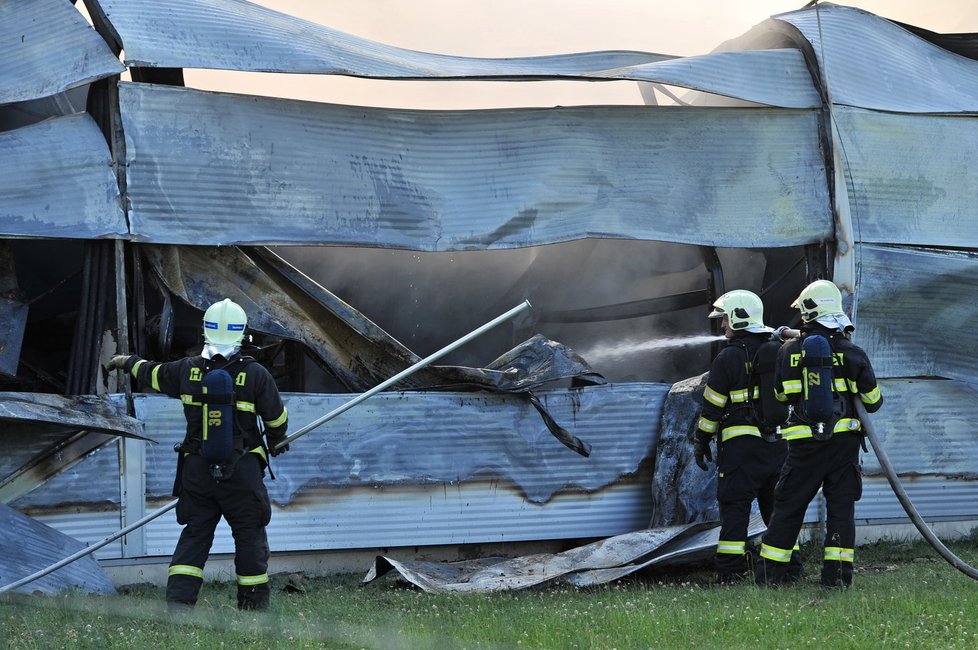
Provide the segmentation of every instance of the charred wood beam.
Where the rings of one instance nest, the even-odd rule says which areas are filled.
[[[109,274],[113,257],[111,241],[95,241],[87,244],[87,250],[83,270],[82,287],[67,371],[66,395],[94,394],[97,386],[100,342],[110,281]]]

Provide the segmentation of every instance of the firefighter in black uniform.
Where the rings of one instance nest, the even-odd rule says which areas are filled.
[[[760,400],[760,388],[754,365],[761,346],[772,341],[772,329],[763,324],[763,303],[756,294],[741,289],[723,294],[715,303],[709,318],[721,318],[727,343],[714,360],[708,375],[701,414],[694,437],[694,459],[701,469],[708,470],[707,461],[712,459],[709,442],[716,437],[718,470],[717,496],[722,524],[714,564],[721,583],[750,576],[746,543],[752,504],[756,498],[763,521],[768,522],[772,512],[774,488],[787,451],[785,443],[768,436],[757,416],[757,405]]]
[[[774,515],[762,540],[761,557],[754,571],[758,584],[781,584],[792,581],[786,567],[790,546],[797,539],[808,506],[821,487],[826,503],[826,533],[820,582],[823,587],[849,587],[852,583],[855,539],[854,508],[863,491],[858,457],[863,438],[853,399],[860,399],[867,412],[875,412],[882,406],[882,398],[873,369],[865,352],[849,340],[849,334],[854,328],[842,308],[841,293],[833,282],[818,280],[807,286],[792,305],[800,310],[803,323],[801,337],[787,341],[779,352],[777,379],[781,398],[792,405],[789,421],[781,431],[789,446],[788,458],[776,489]],[[816,422],[809,414],[812,398],[818,391],[813,374],[819,370],[804,358],[805,339],[816,335],[824,336],[831,354],[826,381],[818,380],[818,385],[829,384],[828,405],[829,418]]]
[[[187,424],[185,440],[176,448],[180,455],[173,495],[180,497],[176,507],[177,521],[184,527],[169,566],[166,599],[172,612],[194,607],[203,581],[203,571],[218,522],[223,515],[231,529],[235,547],[235,568],[237,576],[237,601],[239,609],[268,609],[270,589],[267,565],[270,552],[265,531],[271,515],[270,503],[263,479],[269,453],[274,456],[287,450],[287,445],[276,451],[274,446],[286,437],[287,413],[271,374],[255,360],[239,353],[248,320],[243,309],[228,298],[209,307],[204,316],[204,347],[200,355],[162,363],[127,355],[115,355],[107,366],[127,370],[140,384],[182,400]],[[226,458],[216,461],[201,454],[209,432],[203,408],[218,398],[202,389],[205,375],[216,368],[227,371],[233,384],[233,400],[229,392],[226,403],[232,404],[233,440]],[[269,445],[262,441],[261,419]]]

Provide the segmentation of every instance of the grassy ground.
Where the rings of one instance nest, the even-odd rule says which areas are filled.
[[[805,547],[807,575],[799,585],[774,590],[747,584],[717,586],[708,570],[652,574],[590,590],[555,587],[496,594],[433,595],[420,592],[390,576],[361,587],[361,575],[303,580],[300,591],[283,591],[284,577],[273,578],[272,608],[266,613],[246,613],[235,610],[233,584],[206,584],[197,610],[179,620],[167,617],[161,588],[137,586],[117,596],[8,597],[0,599],[0,647],[9,648],[482,648],[824,648],[978,648],[978,584],[943,561],[927,545],[888,543],[858,547],[854,588],[844,591],[817,588],[818,549]],[[953,551],[972,566],[978,564],[977,538],[950,544]]]

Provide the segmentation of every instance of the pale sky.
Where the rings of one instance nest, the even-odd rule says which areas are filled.
[[[369,39],[408,49],[462,56],[491,57],[529,56],[601,50],[637,50],[685,56],[707,53],[726,40],[737,37],[768,17],[803,7],[804,0],[602,0],[252,0],[267,7]],[[186,71],[187,85],[200,88],[360,105],[417,108],[477,108],[499,106],[544,106],[582,104],[643,104],[636,82],[397,82],[310,75],[273,75],[203,71]],[[974,0],[854,0],[842,3],[888,18],[944,33],[978,32],[978,3]]]

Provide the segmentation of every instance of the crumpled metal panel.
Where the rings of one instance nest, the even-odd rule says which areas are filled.
[[[644,530],[612,537],[556,554],[538,554],[510,559],[497,558],[447,563],[438,563],[422,561],[400,561],[384,556],[378,556],[362,582],[369,583],[393,569],[410,582],[428,593],[458,593],[489,592],[521,589],[554,581],[578,571],[614,568],[650,555],[665,545],[690,535],[698,525],[688,525],[661,529]]]
[[[105,139],[91,117],[86,114],[76,114],[48,120],[28,127],[0,133],[0,196],[4,197],[0,210],[0,237],[54,237],[75,239],[120,238],[128,236],[128,229],[121,207],[119,190]]]
[[[886,378],[913,377],[941,377],[978,384],[978,343],[972,330],[978,319],[978,253],[861,245],[856,249],[861,271],[857,297],[855,342],[866,350],[878,376]]]
[[[887,20],[862,10],[848,7],[818,4],[815,8],[780,14],[775,17],[796,26],[812,44],[823,78],[828,80],[831,103],[898,112],[934,113],[973,112],[978,110],[978,61],[971,60],[942,49]]]
[[[688,57],[593,73],[593,77],[655,82],[721,95],[752,102],[786,108],[820,108],[822,103],[802,53],[794,48],[737,52],[721,52],[698,56]]]
[[[833,233],[825,171],[818,143],[818,114],[813,111],[770,109],[676,109],[628,106],[476,111],[422,111],[364,108],[202,92],[179,88],[121,83],[120,100],[127,145],[127,180],[133,238],[144,242],[190,244],[340,244],[436,251],[525,247],[589,237],[615,237],[734,247],[788,246],[826,241]]]
[[[0,4],[0,71],[0,105],[51,96],[98,79],[122,73],[126,69],[77,10],[64,0],[6,0]]]
[[[973,174],[961,172],[978,167],[978,116],[901,115],[835,106],[833,112],[848,169],[847,187],[855,235],[864,243],[886,243],[959,248],[978,248],[978,231],[974,214],[974,201],[978,193],[978,178]]]
[[[0,333],[0,374],[5,374],[12,377],[16,375],[27,318],[28,308],[26,304],[0,296],[0,320],[3,324],[3,329]]]
[[[111,433],[123,436],[143,439],[141,422],[127,415],[117,403],[106,398],[92,395],[68,396],[40,393],[0,392],[0,421],[7,425],[48,423],[69,429],[81,429]]]
[[[884,407],[870,416],[880,440],[898,474],[918,476],[941,476],[952,479],[978,480],[978,468],[975,463],[978,452],[978,440],[975,435],[974,424],[978,419],[978,384],[958,381],[915,379],[890,379],[879,381],[884,398]],[[863,455],[863,472],[868,476],[883,476],[876,454],[871,451]]]
[[[574,434],[593,444],[589,459],[568,452],[549,432],[531,405],[523,397],[483,392],[471,393],[435,392],[380,393],[298,440],[287,453],[272,460],[277,480],[269,484],[269,493],[275,505],[306,507],[313,496],[322,491],[366,486],[391,490],[435,484],[449,486],[488,480],[517,491],[528,504],[545,504],[560,493],[571,491],[587,502],[587,495],[610,486],[625,475],[634,474],[654,450],[666,384],[633,384],[539,391],[538,396],[548,411]],[[170,493],[176,458],[171,445],[182,440],[186,426],[180,401],[156,396],[136,395],[136,411],[150,436],[161,443],[147,447],[147,497],[156,498]],[[289,393],[284,396],[292,429],[305,425],[351,399],[346,395]]]
[[[426,53],[391,46],[359,37],[241,0],[97,0],[107,19],[123,42],[126,65],[145,67],[221,69],[242,71],[329,74],[388,79],[475,79],[524,80],[575,77],[589,72],[672,58],[667,55],[627,51],[591,52],[538,57],[487,59]]]
[[[0,586],[7,585],[47,567],[83,549],[84,544],[5,505],[0,504],[0,559]],[[114,586],[94,557],[88,555],[28,584],[16,589],[14,593],[54,595],[69,589],[87,593],[115,593]]]

